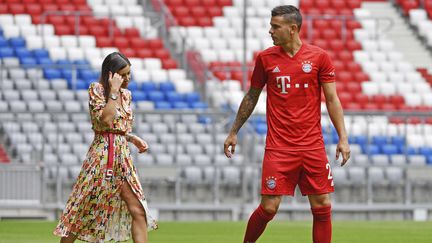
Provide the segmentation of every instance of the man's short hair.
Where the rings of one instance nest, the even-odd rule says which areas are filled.
[[[289,22],[297,24],[299,31],[300,31],[302,23],[302,16],[300,13],[299,9],[294,6],[290,5],[281,5],[283,6],[278,6],[272,9],[271,13],[272,17],[279,16],[283,16],[283,18]]]

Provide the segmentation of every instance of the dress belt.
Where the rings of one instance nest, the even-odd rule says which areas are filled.
[[[126,134],[125,132],[119,131],[95,131],[96,136],[97,135],[101,135],[108,139],[108,158],[106,171],[106,175],[105,179],[109,180],[111,179],[113,175],[113,171],[114,153],[114,135],[118,135],[125,136]]]

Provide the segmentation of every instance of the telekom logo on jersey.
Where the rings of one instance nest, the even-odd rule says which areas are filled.
[[[287,90],[291,88],[291,80],[290,76],[277,76],[276,79],[277,87],[281,89],[281,93],[283,94],[287,94],[288,93]],[[294,84],[294,88],[300,88],[300,84]],[[303,88],[308,88],[308,83],[304,83],[303,86]]]

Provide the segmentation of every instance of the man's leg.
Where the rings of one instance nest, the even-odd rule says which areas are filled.
[[[331,205],[330,196],[327,192],[327,194],[313,195],[308,195],[309,200],[313,216],[313,243],[330,243],[332,235],[331,214]]]
[[[262,195],[261,203],[258,207],[253,213],[250,217],[248,222],[247,227],[244,238],[244,243],[254,243],[260,236],[264,231],[268,222],[271,221],[277,212],[281,201],[281,196],[277,195]]]

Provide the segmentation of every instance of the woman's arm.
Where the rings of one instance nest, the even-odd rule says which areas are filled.
[[[106,126],[110,127],[112,122],[114,119],[117,112],[116,110],[117,106],[121,103],[120,90],[121,85],[123,82],[123,77],[116,73],[113,75],[111,72],[109,78],[110,89],[110,93],[108,97],[108,100],[104,108],[100,119],[104,126]]]

